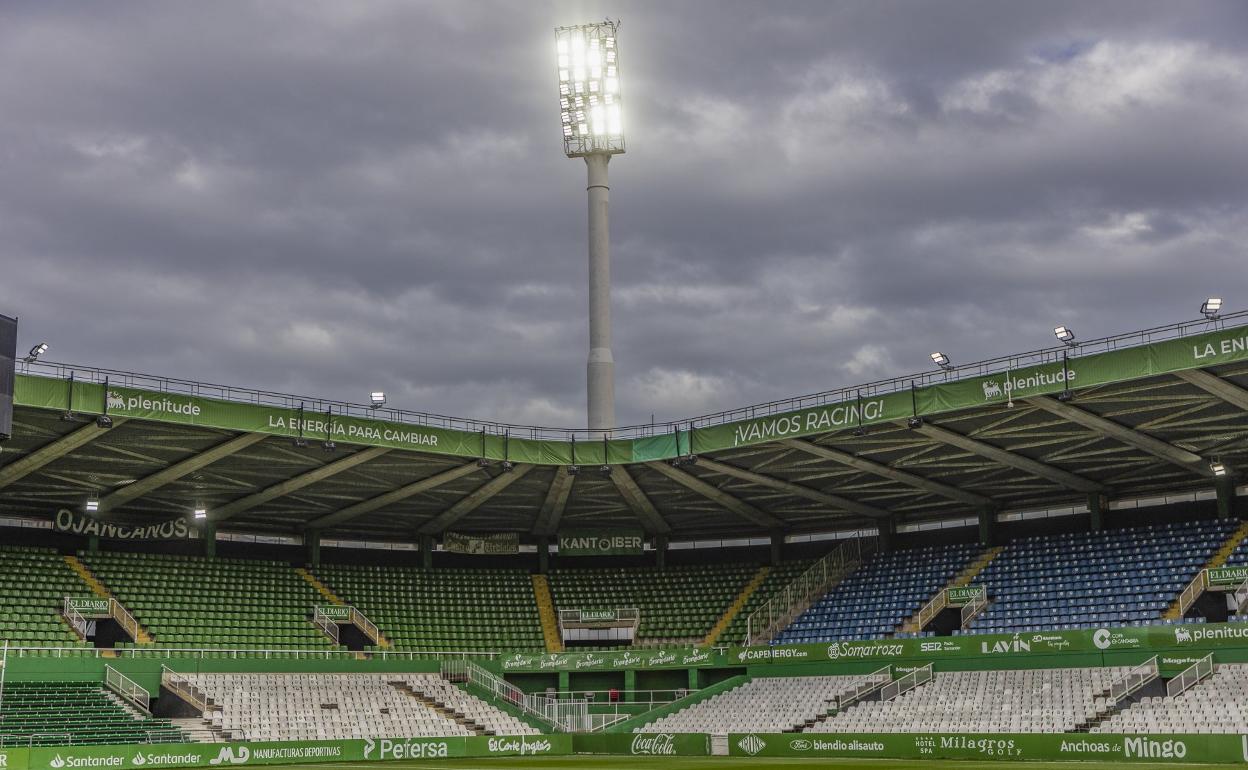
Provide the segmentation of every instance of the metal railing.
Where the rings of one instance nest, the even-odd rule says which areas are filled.
[[[790,623],[810,606],[812,602],[855,569],[877,548],[877,539],[852,539],[844,542],[820,559],[808,570],[770,598],[747,618],[746,645],[755,645],[769,640],[774,633]]]
[[[989,600],[987,590],[983,589],[969,602],[962,606],[960,614],[960,627],[965,630],[972,619],[988,606]]]
[[[207,697],[184,676],[165,665],[161,666],[162,671],[161,682],[162,686],[196,708],[200,710],[201,714],[209,710],[211,705],[208,701]]]
[[[1236,607],[1236,615],[1243,614],[1248,604],[1248,579],[1247,579],[1237,587],[1232,593],[1232,597]]]
[[[381,644],[382,637],[378,626],[365,616],[359,609],[351,605],[350,610],[350,621],[355,625],[376,644]]]
[[[836,695],[830,702],[835,711],[840,711],[869,694],[884,687],[893,681],[892,677],[891,666],[886,666],[867,675],[853,688],[848,692]]]
[[[1166,683],[1166,693],[1168,698],[1174,698],[1197,684],[1214,673],[1216,669],[1212,653],[1210,653]]]
[[[554,698],[572,700],[584,699],[594,706],[608,705],[629,706],[647,706],[651,708],[669,704],[697,691],[689,688],[639,690],[625,690],[621,688],[614,690],[558,690],[553,692]],[[610,700],[613,693],[617,696],[616,700]]]
[[[134,658],[173,657],[192,659],[228,659],[257,658],[271,660],[356,660],[358,653],[353,651],[328,649],[320,650],[278,650],[254,648],[172,648],[144,645],[140,647],[107,649],[88,647],[45,646],[10,647],[10,655],[17,658],[34,657],[101,657]],[[411,651],[371,650],[364,654],[375,659],[426,661],[452,659],[482,659],[489,660],[499,657],[502,653],[494,651]]]
[[[441,662],[441,676],[449,681],[470,683],[484,689],[495,697],[507,702],[533,717],[567,732],[586,732],[592,729],[587,699],[559,699],[537,694],[528,694],[478,665],[466,660],[450,660]]]
[[[628,719],[633,715],[623,714],[618,713],[591,713],[588,715],[589,719],[589,732],[598,732]]]
[[[1121,678],[1112,683],[1108,692],[1108,703],[1115,706],[1159,677],[1158,658],[1155,656],[1150,659],[1132,668]]]
[[[1208,570],[1202,568],[1181,593],[1179,599],[1179,618],[1185,617],[1186,613],[1195,603],[1209,586]]]
[[[100,745],[100,733],[93,733],[87,736],[70,733],[36,733],[19,735],[7,734],[0,734],[0,749],[24,747],[29,748],[44,746]],[[137,744],[179,743],[185,740],[183,732],[175,729],[144,731],[138,740],[129,732],[117,736],[117,743]],[[103,737],[108,737],[107,732]]]
[[[885,685],[881,689],[881,701],[887,701],[892,700],[909,691],[931,681],[933,677],[932,664],[930,663]]]
[[[613,439],[642,438],[835,404],[844,404],[927,386],[1047,364],[1059,364],[1064,360],[1192,336],[1248,320],[1248,310],[1222,314],[1216,322],[1206,319],[1187,321],[1081,342],[1071,346],[1059,345],[952,367],[948,370],[920,372],[864,384],[786,398],[679,420],[620,427],[608,432]],[[379,419],[414,425],[545,440],[601,440],[603,432],[580,428],[556,428],[517,424],[387,408],[375,409],[370,405],[207,383],[117,370],[39,360],[16,363],[20,373],[117,386],[296,410],[303,408],[308,415],[331,413],[336,417],[346,416]]]
[[[942,589],[920,609],[917,618],[917,623],[916,632],[921,630],[945,609],[949,606],[947,595],[947,590]]]
[[[136,682],[112,666],[105,664],[105,685],[140,710],[150,716],[151,694]]]
[[[139,638],[140,625],[135,617],[115,598],[110,598],[109,603],[109,611],[110,615],[129,636],[137,642]]]
[[[636,628],[640,619],[640,612],[638,608],[619,608],[612,610],[613,616],[608,618],[594,618],[594,610],[572,609],[561,609],[558,613],[558,622],[561,627],[578,628],[610,626],[626,626],[630,625]]]
[[[340,641],[340,630],[337,624],[326,615],[320,607],[315,607],[313,615],[313,624],[337,645]]]
[[[67,598],[64,605],[63,614],[67,622],[78,636],[85,642],[88,637],[88,621],[76,608],[70,605],[70,601]]]

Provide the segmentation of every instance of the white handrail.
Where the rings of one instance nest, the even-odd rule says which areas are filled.
[[[1158,659],[1156,655],[1150,659],[1132,668],[1121,678],[1110,685],[1108,700],[1110,704],[1115,705],[1139,690],[1159,676]]]
[[[892,681],[891,666],[886,666],[865,676],[850,692],[840,694],[834,697],[831,702],[835,710],[839,711],[868,694],[887,685]]]
[[[382,637],[378,626],[365,616],[357,607],[350,606],[350,618],[353,624],[359,628],[376,644],[380,645]]]
[[[210,705],[206,697],[185,676],[162,664],[162,675],[161,682],[162,686],[181,697],[189,703],[200,710],[201,714],[209,709]]]
[[[1232,594],[1233,599],[1236,605],[1236,614],[1242,614],[1248,605],[1248,579],[1244,579],[1246,580],[1236,588]]]
[[[327,636],[337,645],[340,641],[340,630],[337,624],[333,621],[323,612],[322,608],[318,606],[314,608],[313,623]]]
[[[137,642],[139,638],[139,632],[140,626],[137,620],[116,598],[110,597],[109,602],[109,614],[130,637]]]
[[[150,707],[151,695],[147,690],[121,672],[110,665],[105,665],[105,685],[120,695],[149,716],[151,715]]]
[[[972,619],[988,606],[989,602],[987,590],[983,589],[978,593],[974,599],[963,606],[960,614],[961,628],[965,630]]]
[[[86,641],[88,636],[88,623],[86,619],[76,608],[71,605],[70,600],[66,597],[64,605],[63,614],[66,620],[82,641]]]
[[[746,645],[754,645],[767,641],[776,632],[793,621],[836,582],[842,579],[859,566],[875,550],[877,539],[852,539],[844,542],[820,559],[805,572],[767,600],[764,604],[748,616],[746,624]]]
[[[1201,569],[1180,595],[1179,600],[1179,618],[1185,617],[1188,610],[1209,586],[1208,569]]]
[[[593,729],[588,709],[588,701],[584,699],[559,699],[537,694],[528,694],[485,669],[467,660],[449,660],[441,662],[441,676],[451,682],[466,682],[482,687],[498,698],[504,700],[528,714],[549,724],[569,732],[585,732]]]
[[[947,591],[942,589],[926,604],[920,610],[917,617],[917,626],[916,631],[921,631],[927,624],[944,610],[948,605]]]
[[[1167,697],[1172,698],[1178,696],[1215,672],[1215,666],[1212,652],[1186,669],[1166,684]]]
[[[930,663],[884,686],[881,690],[881,701],[887,701],[892,700],[903,694],[924,684],[931,681],[933,677],[932,664]]]

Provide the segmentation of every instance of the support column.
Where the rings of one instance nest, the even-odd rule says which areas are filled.
[[[894,549],[896,536],[896,519],[895,515],[890,514],[887,518],[878,520],[879,540],[880,550],[886,553]]]
[[[561,692],[566,693],[571,690],[570,677],[570,672],[564,670],[558,672],[558,690]]]
[[[87,551],[91,553],[99,553],[100,540],[98,535],[89,535],[87,542]]]
[[[1092,532],[1100,532],[1104,527],[1104,515],[1107,508],[1107,499],[1102,495],[1098,493],[1092,493],[1088,495],[1088,500],[1087,504],[1090,516],[1090,528]]]
[[[783,559],[785,536],[783,532],[772,531],[770,539],[770,557],[769,564],[774,567],[780,564]]]
[[[421,561],[421,566],[426,569],[431,569],[433,565],[432,561],[434,546],[434,538],[430,535],[421,535],[419,542]]]
[[[701,689],[702,678],[700,669],[692,668],[688,670],[688,685],[690,690],[697,690]]]
[[[304,541],[306,553],[306,562],[311,566],[315,568],[320,566],[320,534],[319,530],[312,529],[304,530]]]
[[[995,508],[982,508],[979,512],[979,536],[981,545],[988,546],[993,546],[995,543],[996,518],[997,512]]]
[[[630,694],[636,691],[636,671],[632,669],[628,669],[624,671],[624,692]]]
[[[1217,518],[1230,518],[1236,516],[1235,480],[1231,475],[1215,477],[1215,487],[1217,499]]]
[[[541,574],[547,574],[549,571],[549,558],[550,554],[549,547],[550,543],[548,537],[539,537],[537,543],[538,565],[538,572]]]
[[[611,156],[604,153],[594,153],[584,157],[587,166],[590,348],[587,366],[588,425],[590,430],[610,430],[616,426],[614,397],[614,365],[611,344],[609,211],[609,191],[607,167]]]
[[[204,555],[208,558],[215,558],[216,552],[216,523],[210,520],[202,520],[200,528],[200,532],[204,547]]]
[[[668,547],[668,537],[665,535],[655,535],[654,540],[654,546],[656,554],[656,565],[660,570],[665,569],[666,563],[666,554]]]

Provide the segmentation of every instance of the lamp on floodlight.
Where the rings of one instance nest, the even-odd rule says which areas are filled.
[[[1057,339],[1067,345],[1072,346],[1076,344],[1075,335],[1072,330],[1064,326],[1058,326],[1054,328],[1054,333]]]
[[[602,476],[609,477],[612,473],[612,467],[608,464],[604,464],[599,467],[599,471]]]
[[[85,504],[85,511],[88,513],[98,513],[100,505],[98,497],[90,497]]]
[[[49,346],[44,341],[30,348],[28,355],[23,358],[24,363],[32,363],[39,359],[39,357],[47,351]]]
[[[508,460],[503,460],[500,465],[501,470],[504,472],[510,472],[514,470],[515,464]]]
[[[951,368],[951,363],[949,358],[942,352],[937,351],[930,354],[930,357],[933,363],[942,369],[947,370]]]
[[[1217,459],[1214,459],[1209,462],[1209,466],[1211,471],[1215,477],[1224,477],[1228,475],[1229,471],[1224,463]]]
[[[609,190],[607,167],[611,156],[625,152],[618,50],[618,21],[607,20],[602,22],[556,28],[556,55],[562,139],[565,155],[570,158],[583,158],[587,166],[590,348],[587,364],[587,422],[591,431],[609,431],[615,427],[614,383],[614,362],[611,347],[610,295]]]
[[[370,405],[373,410],[380,409],[387,401],[385,393],[380,391],[370,393]]]
[[[912,416],[907,419],[907,424],[908,428],[913,430],[922,427],[924,423],[923,417],[915,415],[917,416]]]
[[[202,505],[197,505],[193,511],[193,515],[196,520],[202,520],[207,518],[207,509]]]
[[[579,466],[575,465],[570,465],[566,467],[566,471],[569,476],[576,476],[579,474],[580,470]]]
[[[1210,297],[1201,305],[1201,313],[1209,320],[1218,320],[1223,303],[1222,298],[1214,298]]]
[[[325,439],[321,444],[322,449],[327,452],[331,453],[336,451],[336,443],[330,439]]]

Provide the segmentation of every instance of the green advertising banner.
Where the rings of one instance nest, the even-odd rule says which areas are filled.
[[[1242,566],[1240,567],[1226,567],[1211,569],[1208,570],[1208,580],[1210,586],[1221,587],[1237,587],[1242,584],[1248,579],[1248,566]]]
[[[66,509],[59,509],[53,518],[53,527],[55,531],[120,540],[170,540],[199,538],[199,532],[184,518],[176,518],[150,524],[130,525],[113,522],[103,522]]]
[[[29,750],[25,748],[10,748],[0,747],[0,770],[26,770],[30,767],[28,754]]]
[[[643,532],[637,530],[625,531],[584,530],[560,533],[558,540],[558,555],[572,557],[628,555],[641,555],[644,551],[645,537]]]
[[[515,532],[490,534],[469,534],[447,531],[442,535],[442,546],[445,551],[453,553],[475,555],[512,555],[519,552],[519,534]]]
[[[981,595],[985,589],[981,586],[966,586],[946,589],[946,600],[950,605],[959,606],[964,605],[972,601]]]
[[[745,757],[878,758],[901,759],[1090,761],[1148,763],[1242,763],[1248,761],[1248,738],[1237,735],[1210,735],[1006,734],[937,733],[933,734],[856,734],[850,735],[806,733],[802,734],[729,734],[729,756]]]
[[[109,598],[91,597],[89,598],[67,598],[68,606],[87,618],[106,617],[110,616]]]
[[[314,610],[328,619],[337,622],[350,622],[351,618],[351,607],[342,605],[324,605],[316,608]]]
[[[502,656],[494,664],[505,673],[560,671],[611,671],[631,669],[664,669],[702,667],[716,667],[731,665],[718,650],[707,648],[683,648],[679,649],[651,649],[574,653],[539,654],[535,653],[513,653]]]
[[[884,422],[900,422],[914,415],[925,416],[1040,396],[1197,368],[1248,360],[1248,327],[1241,326],[1011,370],[920,387],[914,390],[851,398],[839,403],[693,429],[674,434],[602,442],[588,441],[576,445],[577,464],[624,464],[669,459],[683,453],[702,453]],[[71,402],[78,413],[142,419],[314,440],[328,439],[362,445],[417,450],[430,453],[547,465],[573,464],[571,442],[521,438],[382,420],[368,417],[310,413],[299,409],[121,387],[96,384],[20,374],[16,378],[14,402],[18,406],[66,410]]]
[[[573,735],[573,743],[574,751],[579,754],[604,754],[634,756],[709,756],[709,736],[705,734],[655,733],[624,734],[618,733],[589,733]]]

